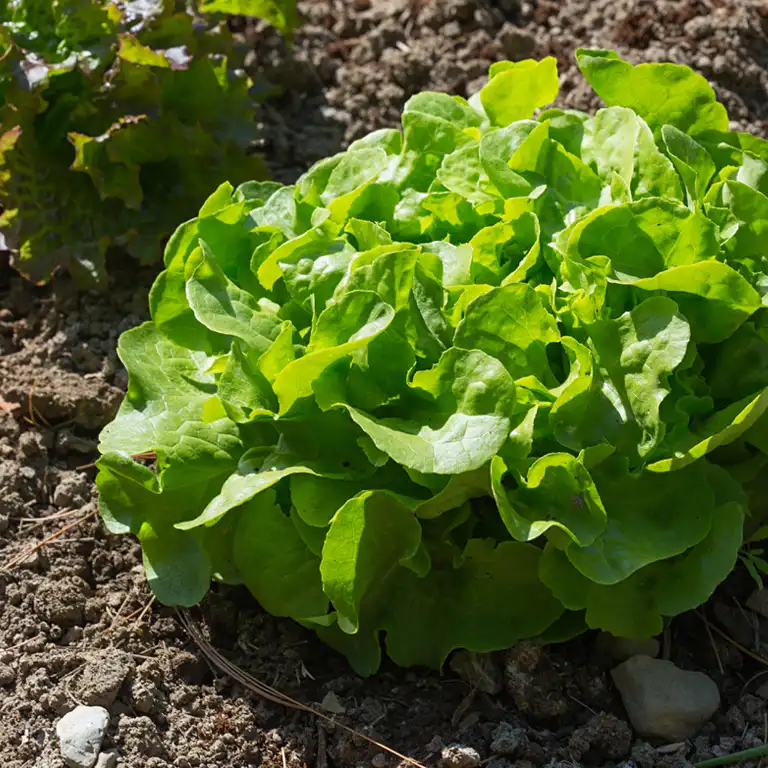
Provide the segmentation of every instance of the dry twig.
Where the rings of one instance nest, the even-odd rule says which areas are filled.
[[[26,532],[30,532],[40,527],[46,523],[64,518],[69,517],[80,511],[76,509],[66,509],[57,513],[41,517],[29,517],[9,518],[20,523],[20,529]],[[30,525],[25,525],[27,523]]]
[[[153,461],[157,459],[157,454],[153,451],[143,452],[143,453],[134,454],[130,457],[134,460],[146,460]],[[78,470],[83,470],[92,468],[96,467],[96,463],[92,462],[84,465],[80,465],[75,468]]]
[[[39,418],[43,425],[49,428],[52,426],[50,424],[45,418],[35,407],[33,401],[37,380],[34,379],[28,395],[28,406],[29,416],[24,418],[27,422],[39,428],[39,426],[37,419]]]
[[[711,629],[715,631],[720,636],[729,643],[746,655],[764,665],[768,667],[768,660],[750,650],[732,638],[715,624],[710,624]],[[706,623],[706,619],[701,613],[696,612],[700,619]]]
[[[150,610],[156,599],[154,594],[149,601],[141,610],[139,614],[134,623],[134,627],[138,626],[142,621],[146,615]]]
[[[367,742],[407,763],[415,768],[425,768],[423,764],[414,759],[402,754],[370,737],[315,709],[286,695],[253,677],[227,659],[208,642],[184,609],[177,609],[177,616],[191,638],[211,664],[246,688],[269,701],[282,706],[306,712]]]
[[[66,525],[33,546],[13,557],[4,564],[0,570],[7,571],[25,560],[35,552],[50,542],[96,515],[98,511],[94,510],[75,521]]]
[[[712,632],[710,624],[703,612],[701,615],[704,622],[706,631],[712,647],[717,663],[721,675],[724,675],[724,669]]]

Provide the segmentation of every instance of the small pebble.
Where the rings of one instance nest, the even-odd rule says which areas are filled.
[[[371,761],[371,765],[375,768],[385,768],[388,764],[388,759],[386,754],[380,752],[375,755]]]
[[[57,724],[56,729],[62,757],[69,768],[94,768],[98,757],[102,742],[109,724],[109,712],[102,707],[89,707],[80,705],[62,717]]]
[[[508,756],[513,756],[524,743],[527,739],[525,730],[522,728],[516,728],[507,722],[501,722],[494,731],[490,747],[491,752],[495,755]]]
[[[322,708],[327,712],[334,714],[344,714],[347,710],[335,693],[331,691],[325,695],[321,703]]]
[[[479,753],[474,748],[453,744],[442,749],[441,754],[441,763],[446,768],[475,768],[480,764],[481,760]]]
[[[686,740],[694,735],[712,716],[719,707],[720,695],[716,684],[706,675],[700,672],[686,671],[677,667],[671,662],[643,656],[635,656],[614,669],[612,675],[634,729],[640,736],[663,740],[668,743]]]
[[[100,753],[96,763],[95,768],[116,768],[118,760],[118,756],[116,750],[111,750]]]

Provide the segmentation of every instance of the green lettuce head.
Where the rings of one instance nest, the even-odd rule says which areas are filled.
[[[700,605],[735,566],[746,515],[759,520],[764,512],[755,488],[768,454],[768,319],[763,305],[768,283],[768,141],[728,130],[728,117],[704,79],[685,67],[668,64],[629,65],[610,52],[579,50],[578,66],[607,105],[593,116],[573,110],[545,109],[559,91],[555,60],[495,63],[488,84],[471,100],[424,92],[407,101],[400,130],[380,129],[313,167],[291,187],[271,183],[223,184],[172,238],[150,299],[153,321],[122,335],[118,352],[131,377],[121,413],[102,433],[98,481],[101,513],[110,531],[138,536],[151,588],[164,604],[193,605],[203,597],[213,579],[246,586],[266,610],[309,626],[366,675],[379,668],[382,641],[397,664],[440,667],[452,650],[493,651],[525,638],[564,639],[590,626],[633,638],[655,635],[666,618]],[[156,455],[152,468],[133,457]]]

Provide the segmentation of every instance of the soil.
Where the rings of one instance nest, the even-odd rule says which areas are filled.
[[[117,748],[122,768],[237,768],[260,765],[270,768],[395,766],[397,759],[342,729],[263,700],[210,667],[170,610],[151,603],[137,545],[130,538],[107,536],[97,517],[92,467],[98,431],[115,414],[127,381],[114,350],[118,334],[146,319],[147,292],[156,271],[113,262],[108,292],[78,294],[65,276],[42,288],[22,282],[0,257],[0,565],[72,522],[73,528],[0,574],[0,756],[3,768],[63,768],[55,735],[55,721],[78,703],[106,705],[112,718],[104,749]],[[260,24],[246,30],[255,44],[250,66],[282,89],[261,111],[264,152],[277,179],[290,183],[315,160],[335,152],[369,130],[395,124],[409,95],[428,88],[466,95],[478,87],[494,59],[555,55],[564,78],[559,104],[588,109],[596,105],[573,65],[572,50],[578,46],[614,47],[632,60],[671,60],[690,64],[709,77],[738,128],[768,135],[768,6],[743,0],[496,0],[315,0],[299,3],[304,20],[291,51],[275,33]],[[750,653],[706,629],[697,614],[675,619],[665,639],[664,652],[683,668],[705,671],[719,684],[722,709],[691,743],[659,747],[635,739],[610,678],[611,664],[591,634],[562,646],[535,648],[526,645],[485,659],[484,675],[470,678],[456,662],[441,674],[386,665],[375,678],[364,680],[351,673],[345,661],[293,623],[265,616],[243,590],[215,587],[199,611],[211,643],[244,670],[299,700],[317,706],[331,694],[339,719],[363,733],[431,766],[437,764],[444,744],[473,748],[493,768],[575,765],[677,766],[766,742],[768,688],[753,655],[765,655],[768,626],[741,607],[753,587],[744,573],[737,572],[706,608],[710,621]],[[503,722],[522,736],[514,755],[506,754],[497,730]],[[452,766],[468,766],[465,752],[457,751]]]
[[[768,6],[763,0],[316,0],[300,4],[305,21],[290,52],[276,33],[264,25],[255,27],[251,66],[284,91],[263,110],[263,151],[277,179],[290,184],[308,165],[376,128],[398,125],[403,105],[411,95],[429,89],[469,96],[485,83],[490,62],[501,59],[556,56],[562,83],[557,105],[590,110],[599,104],[576,67],[574,53],[577,47],[613,48],[633,62],[672,61],[692,66],[709,79],[738,129],[765,136],[768,131]]]

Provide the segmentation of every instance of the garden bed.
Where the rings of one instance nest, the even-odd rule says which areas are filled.
[[[146,295],[155,270],[112,263],[107,293],[78,295],[66,277],[38,289],[19,279],[0,261],[0,563],[7,563],[65,525],[77,525],[0,575],[0,757],[5,768],[62,768],[54,723],[78,703],[107,705],[112,717],[104,749],[117,748],[124,768],[276,766],[393,766],[398,761],[357,736],[261,699],[211,669],[170,610],[151,604],[138,546],[126,537],[108,537],[97,517],[92,467],[98,430],[113,417],[127,382],[114,350],[118,334],[146,319]],[[405,100],[415,92],[433,88],[467,96],[485,79],[489,64],[496,59],[556,55],[564,83],[558,104],[588,109],[595,106],[578,80],[572,53],[576,46],[614,47],[633,61],[670,60],[689,64],[710,79],[739,129],[768,136],[768,18],[746,0],[519,1],[421,0],[311,0],[300,5],[305,20],[291,54],[268,27],[248,29],[258,53],[249,64],[284,89],[258,116],[264,127],[263,152],[276,179],[289,183],[311,164],[374,128],[396,125]],[[524,768],[561,761],[602,767],[633,759],[640,768],[699,760],[764,743],[767,705],[760,695],[764,667],[732,642],[759,656],[767,627],[741,607],[754,586],[744,572],[736,572],[707,608],[714,632],[693,614],[674,621],[661,650],[682,668],[705,671],[721,688],[721,710],[693,743],[656,748],[633,736],[609,672],[615,663],[593,636],[538,651],[525,646],[493,658],[480,678],[448,668],[443,675],[388,666],[367,681],[352,674],[346,662],[293,623],[265,616],[243,589],[216,588],[201,608],[213,645],[254,676],[301,701],[330,709],[348,725],[426,764],[437,764],[444,746],[453,742],[477,751],[481,759],[506,760]],[[502,722],[518,730],[520,744],[505,755],[494,735]]]

